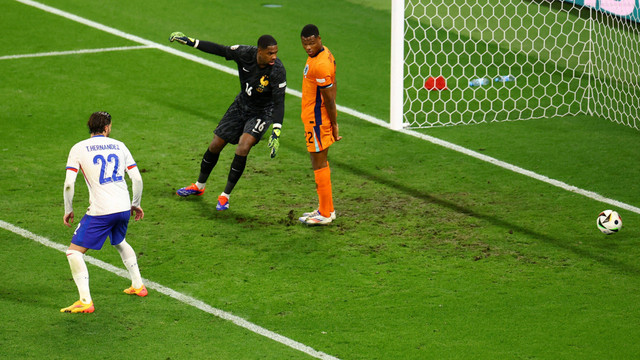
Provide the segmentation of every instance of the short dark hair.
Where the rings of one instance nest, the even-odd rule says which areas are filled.
[[[261,36],[258,40],[257,44],[258,48],[262,49],[266,49],[270,46],[278,45],[276,40],[273,36],[266,34]]]
[[[312,36],[319,37],[319,30],[317,26],[313,24],[308,24],[303,27],[303,28],[301,32],[301,37],[303,37],[307,38]]]
[[[97,112],[94,112],[90,117],[87,123],[87,125],[91,134],[98,134],[104,132],[106,126],[111,125],[111,116],[108,112],[101,111]]]

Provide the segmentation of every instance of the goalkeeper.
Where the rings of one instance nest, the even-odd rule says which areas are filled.
[[[217,210],[227,210],[229,206],[229,196],[240,178],[245,168],[248,155],[252,147],[256,145],[273,123],[272,132],[268,142],[271,159],[276,156],[279,146],[279,140],[284,114],[284,104],[286,85],[286,70],[277,55],[278,49],[276,40],[270,35],[263,35],[258,39],[257,46],[240,45],[226,46],[211,42],[190,38],[179,32],[173,32],[168,40],[193,47],[205,52],[236,61],[241,90],[216,127],[213,139],[203,156],[197,181],[189,186],[177,190],[177,195],[184,197],[192,195],[203,195],[208,177],[217,163],[221,152],[228,143],[237,144],[235,155],[231,164],[225,189],[218,198]]]

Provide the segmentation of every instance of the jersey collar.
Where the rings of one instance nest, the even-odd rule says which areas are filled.
[[[313,56],[311,56],[311,58],[315,58],[316,57],[325,50],[324,45],[321,50]]]

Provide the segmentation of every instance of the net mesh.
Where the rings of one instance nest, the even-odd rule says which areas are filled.
[[[638,129],[640,125],[640,61],[638,24],[563,1],[494,0],[490,2],[480,2],[435,0],[429,1],[407,0],[405,4],[404,85],[403,107],[405,128],[416,128],[587,114],[598,116]],[[446,82],[446,90],[442,90],[442,81],[433,81],[440,77]]]

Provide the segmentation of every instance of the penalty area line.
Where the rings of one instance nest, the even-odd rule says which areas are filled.
[[[591,191],[581,189],[565,183],[482,154],[444,140],[406,129],[394,130],[388,122],[347,107],[337,105],[338,111],[391,130],[415,137],[494,165],[532,178],[574,193],[590,198],[597,201],[621,208],[635,213],[640,214],[640,208],[606,197]],[[16,1],[42,10],[108,33],[157,49],[218,70],[233,75],[238,76],[237,70],[228,67],[182,51],[166,46],[157,43],[96,22],[32,0],[14,0]],[[300,91],[287,88],[285,93],[298,97],[303,96]]]
[[[45,57],[52,56],[60,56],[73,55],[105,52],[122,51],[142,49],[148,49],[153,47],[146,45],[140,45],[136,46],[116,47],[107,48],[93,49],[87,49],[66,51],[46,52],[42,53],[26,54],[14,55],[0,56],[0,60],[9,60],[27,58]]]
[[[340,360],[338,358],[316,350],[308,346],[252,323],[242,318],[211,306],[202,301],[174,290],[155,282],[143,278],[146,287],[210,314],[233,323],[252,332],[263,336],[318,359],[325,360]],[[4,221],[0,220],[0,227],[6,230],[61,252],[65,253],[68,247],[64,245],[60,244]],[[130,279],[129,275],[127,271],[85,254],[84,258],[86,262],[126,279]]]

